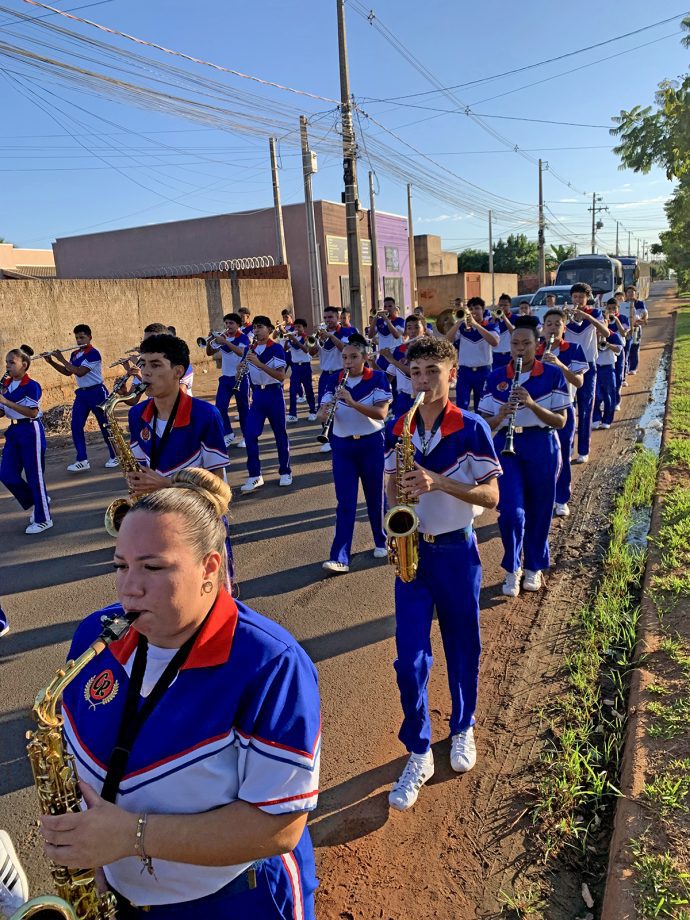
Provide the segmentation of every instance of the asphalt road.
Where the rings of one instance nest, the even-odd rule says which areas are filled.
[[[373,792],[386,787],[405,761],[397,737],[400,713],[393,669],[393,571],[384,561],[373,559],[371,536],[362,505],[358,513],[352,568],[347,576],[325,576],[320,563],[327,557],[334,524],[334,495],[329,456],[318,453],[318,424],[307,423],[301,406],[299,424],[290,427],[294,482],[290,489],[279,488],[276,456],[269,429],[263,438],[265,488],[243,497],[238,488],[246,476],[244,450],[232,450],[228,477],[236,493],[233,505],[233,544],[242,600],[286,626],[303,644],[319,668],[324,726],[322,789],[326,790],[313,824],[316,845],[328,848],[345,842],[386,820],[381,811],[357,807]],[[9,829],[28,871],[34,892],[52,890],[35,829],[36,799],[23,745],[35,690],[45,685],[64,660],[75,625],[90,612],[115,599],[111,562],[113,543],[103,529],[103,511],[112,498],[125,493],[120,472],[102,468],[107,454],[99,435],[90,437],[91,472],[74,476],[64,470],[73,459],[72,449],[49,445],[46,476],[56,526],[39,536],[24,535],[27,517],[4,490],[0,496],[0,539],[3,549],[0,571],[0,594],[10,618],[11,633],[0,641],[0,826]],[[482,603],[486,623],[500,623],[508,603],[501,597],[500,542],[494,514],[486,513],[476,522],[485,574]],[[634,422],[646,397],[635,386],[628,389],[615,424],[628,426],[634,441]],[[443,665],[438,660],[430,689],[436,697],[434,723],[439,728],[448,705]],[[211,374],[198,379],[196,395],[210,396],[216,386]],[[350,821],[357,821],[357,833],[350,833]],[[327,910],[319,916],[344,916]]]

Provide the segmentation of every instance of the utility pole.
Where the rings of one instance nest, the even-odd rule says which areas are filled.
[[[276,230],[276,247],[278,259],[278,264],[283,265],[287,263],[285,238],[284,231],[279,182],[276,152],[276,140],[272,136],[269,141],[273,190],[274,206]]]
[[[619,221],[616,221],[616,234],[615,255],[619,257]]]
[[[350,295],[350,308],[354,325],[361,329],[365,328],[367,318],[364,314],[362,299],[362,272],[357,213],[359,208],[356,166],[356,148],[352,112],[352,103],[350,89],[346,39],[344,0],[337,0],[338,38],[340,74],[344,193],[343,198],[346,210],[346,226]]]
[[[410,289],[411,303],[410,309],[413,310],[417,305],[417,291],[416,262],[412,210],[412,185],[408,183],[407,188],[408,220],[408,238]]]
[[[492,210],[489,210],[488,214],[489,224],[489,269],[491,276],[492,303],[492,307],[495,306],[495,279],[494,264],[493,241],[492,216]]]
[[[378,313],[380,308],[380,284],[377,243],[376,218],[376,210],[374,184],[374,172],[368,171],[370,204],[369,213],[370,236],[372,252],[372,270],[373,280],[371,313]]]
[[[306,116],[300,116],[300,130],[307,230],[308,255],[311,296],[312,319],[316,324],[320,322],[324,304],[320,280],[314,209],[312,187],[312,175],[317,172],[317,161],[316,154],[309,149]]]
[[[638,238],[637,243],[637,257],[639,260],[640,254],[640,241]]]
[[[628,241],[627,254],[629,258],[631,255],[631,231],[628,231]]]
[[[596,231],[604,226],[602,220],[597,220],[596,215],[597,213],[610,210],[606,207],[597,203],[603,201],[602,196],[598,196],[593,192],[592,199],[592,207],[589,209],[592,214],[591,249],[592,253],[596,254]]]
[[[545,232],[544,209],[543,194],[542,171],[542,160],[539,158],[539,179],[538,183],[539,201],[539,219],[538,242],[539,251],[538,258],[538,278],[540,287],[544,286],[546,282],[545,269]]]

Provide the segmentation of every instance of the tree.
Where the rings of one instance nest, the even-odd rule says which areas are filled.
[[[576,252],[574,244],[552,244],[551,247],[554,261],[559,264],[561,262],[574,257]]]
[[[458,272],[489,272],[489,252],[475,249],[467,249],[462,251],[458,255]]]
[[[500,239],[494,246],[494,268],[496,272],[516,273],[520,275],[535,273],[538,269],[538,245],[536,241],[531,241],[523,234],[510,234],[505,241]]]

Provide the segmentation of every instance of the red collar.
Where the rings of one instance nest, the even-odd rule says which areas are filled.
[[[173,428],[185,427],[190,424],[193,398],[189,396],[186,392],[181,391],[178,409],[173,426]],[[152,422],[155,405],[154,398],[152,397],[146,401],[141,417],[143,422],[150,423]]]
[[[373,371],[369,366],[365,366],[363,370],[362,376],[362,380],[367,381],[371,379],[373,375]],[[338,380],[338,383],[341,383],[343,379],[345,371],[341,369]]]
[[[566,341],[562,339],[559,346],[559,352],[563,352],[569,349],[570,345]],[[537,357],[541,357],[544,353],[546,347],[545,343],[540,343],[537,350]]]
[[[233,337],[233,339],[237,339],[241,337],[242,337],[243,334],[240,328],[238,330]]]
[[[28,373],[25,373],[24,375],[19,382],[19,386],[24,386],[29,383],[31,378],[30,377]]]
[[[269,338],[266,342],[262,343],[256,343],[256,348],[260,347],[263,345],[267,348],[272,347],[278,344],[275,340]]]
[[[530,373],[530,377],[533,377],[542,375],[544,371],[544,364],[536,359]],[[506,375],[508,379],[513,379],[515,372],[512,357],[511,360],[506,367]]]
[[[90,343],[86,346],[79,346],[76,348],[74,353],[82,352],[84,355],[88,353],[95,348]]]
[[[444,416],[439,429],[443,438],[464,428],[464,418],[462,410],[449,402],[446,404]],[[407,414],[402,414],[396,421],[393,427],[393,433],[399,437],[402,433],[405,416]],[[416,432],[416,414],[411,425],[411,433]]]
[[[188,657],[181,670],[204,667],[215,667],[226,663],[230,655],[238,618],[238,610],[235,602],[224,587],[220,592],[200,632]],[[138,633],[132,627],[122,637],[110,644],[110,649],[117,661],[124,666],[134,652],[138,641]]]

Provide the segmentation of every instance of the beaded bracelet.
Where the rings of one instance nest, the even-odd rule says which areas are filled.
[[[151,875],[155,876],[155,872],[153,867],[152,858],[146,854],[144,844],[144,835],[148,818],[148,813],[144,813],[138,816],[135,837],[135,852],[139,857],[143,864],[141,872],[145,870]]]

